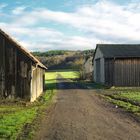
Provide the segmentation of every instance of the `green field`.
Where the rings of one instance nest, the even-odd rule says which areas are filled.
[[[0,115],[0,139],[8,139],[13,140],[17,139],[18,135],[20,134],[22,130],[24,125],[28,123],[28,124],[32,122],[35,117],[37,113],[37,108],[35,107],[29,108],[17,107],[17,108],[13,106],[14,110],[14,111],[11,112],[7,110],[9,110],[9,107],[3,106],[3,113],[1,110]]]
[[[65,71],[57,71],[53,72],[55,71],[51,72],[47,72],[46,74],[46,78],[49,82],[50,78],[51,80],[54,79],[56,78],[54,77],[58,77],[56,76],[61,75],[63,78],[68,79],[79,79],[80,78],[80,74],[79,71],[76,71],[69,70]]]
[[[125,92],[119,93],[114,95],[114,97],[118,98],[127,99],[137,102],[140,102],[140,92],[136,91],[127,91],[129,92]]]
[[[79,71],[67,71],[63,72],[57,72],[57,74],[60,74],[63,78],[68,79],[77,79],[81,76],[80,75]]]
[[[46,82],[53,80],[55,80],[57,75],[57,72],[46,72],[45,74],[45,78]]]
[[[45,110],[51,102],[51,100],[53,96],[56,92],[57,76],[60,75],[64,78],[75,80],[76,78],[76,80],[80,78],[80,73],[81,72],[77,71],[67,70],[69,71],[62,71],[46,72],[45,77],[46,87],[47,89],[45,93],[38,100],[31,104],[32,103],[27,103],[18,99],[19,100],[15,100],[11,101],[12,100],[1,101],[0,108],[0,140],[16,140],[17,138],[24,139],[32,139],[33,134],[35,130],[31,128],[28,134],[24,135],[23,133],[26,125],[29,126],[34,126],[34,122],[38,116],[42,113],[44,108]],[[128,111],[132,112],[138,115],[140,115],[140,89],[118,88],[110,89],[106,89],[104,86],[100,85],[90,82],[83,82],[85,81],[79,83],[82,84],[86,86],[87,88],[100,89],[100,94],[98,94],[110,102],[120,107],[124,108]]]
[[[56,79],[57,75],[61,75],[62,77],[71,79],[75,79],[79,78],[79,72],[77,71],[70,71],[64,72],[66,71],[60,72],[62,71],[59,71],[55,72],[47,72],[45,75],[45,81],[47,88],[47,89],[44,95],[42,96],[36,101],[32,104],[26,105],[26,102],[18,100],[11,101],[11,100],[7,101],[7,102],[11,102],[11,104],[7,105],[6,104],[6,100],[5,103],[0,105],[0,139],[5,139],[16,140],[18,136],[19,137],[22,136],[22,132],[25,125],[30,124],[36,119],[38,113],[42,108],[47,107],[48,104],[51,100],[56,91]],[[33,135],[29,133],[27,137],[29,138]],[[17,103],[12,103],[14,102],[16,102]]]
[[[104,98],[108,101],[118,106],[119,107],[123,108],[128,111],[133,113],[138,114],[140,113],[140,106],[136,105],[133,104],[127,101],[124,101],[120,99],[112,98],[112,95],[111,97],[109,96],[99,95]]]
[[[140,115],[140,89],[138,88],[131,88],[127,87],[129,88],[123,87],[125,88],[120,87],[122,88],[117,88],[104,90],[104,92],[101,96],[108,100],[110,102],[114,104],[127,110],[128,111],[133,112],[135,114]]]
[[[45,92],[38,100],[31,104],[32,103],[27,103],[23,101],[17,100],[6,100],[0,102],[2,102],[0,106],[0,140],[16,140],[18,137],[18,140],[21,136],[21,139],[26,139],[31,139],[33,134],[33,130],[30,131],[26,137],[27,138],[24,138],[23,131],[24,133],[24,126],[28,125],[32,125],[33,121],[37,118],[39,112],[40,115],[41,110],[47,107],[51,101],[52,97],[55,93],[56,85],[56,77],[55,73],[48,73],[46,77],[46,83],[52,83],[52,87]]]

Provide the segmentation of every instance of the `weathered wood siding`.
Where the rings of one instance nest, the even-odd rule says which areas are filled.
[[[31,68],[32,64],[31,60],[19,51],[17,49],[17,64],[16,62],[17,66],[17,84],[16,82],[17,88],[17,93],[20,98],[30,99],[31,93],[31,88],[30,90],[31,82],[31,73],[32,69]]]
[[[106,59],[105,62],[105,84],[111,86],[140,86],[140,58],[129,58],[125,59],[123,58],[121,59]]]
[[[0,98],[21,98],[29,101],[32,100],[32,97],[34,98],[33,100],[35,100],[43,91],[43,86],[44,88],[43,81],[44,81],[43,77],[45,70],[41,68],[38,66],[34,72],[33,69],[33,68],[35,64],[27,55],[18,48],[15,43],[11,41],[1,34],[0,35]],[[31,85],[31,81],[35,81],[36,82],[32,82],[32,87]],[[35,94],[36,96],[33,95]]]
[[[116,59],[115,61],[114,74],[115,72],[114,79],[115,83],[113,83],[117,86],[140,86],[140,59],[138,58],[139,59],[135,58],[131,58],[133,59]]]
[[[96,70],[96,82],[99,83],[101,82],[101,62],[100,58],[99,58],[95,60]]]
[[[104,65],[105,67],[104,62],[104,58],[102,53],[99,48],[97,48],[96,53],[94,59],[94,69],[93,67],[94,71],[93,70],[94,74],[93,77],[95,82],[105,84],[105,76],[104,69],[105,71]],[[96,63],[100,63],[100,67],[99,64]],[[101,62],[96,62],[99,61]],[[100,75],[100,79],[99,77]]]
[[[105,59],[105,83],[106,85],[113,86],[114,84],[114,59]]]
[[[11,42],[6,38],[2,35],[0,35],[0,91],[1,89],[0,94],[2,98],[7,98],[5,97],[12,98],[18,98],[16,97],[28,99],[30,98],[30,90],[31,72],[31,67],[32,63],[30,59],[24,54],[19,50],[17,48],[14,44],[15,43]]]
[[[1,34],[0,36],[0,97],[2,98],[4,96],[5,88],[5,41],[3,36]]]
[[[32,74],[31,89],[31,94],[32,92],[31,97],[31,103],[33,101],[38,97],[39,97],[42,92],[43,92],[45,82],[44,84],[44,75],[45,71],[42,69],[38,67],[39,68],[35,68],[33,65],[32,67]]]

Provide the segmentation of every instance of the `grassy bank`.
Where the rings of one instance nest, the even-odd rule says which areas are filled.
[[[136,91],[125,91],[127,92],[123,92],[116,94],[113,95],[114,98],[124,100],[128,100],[136,103],[140,103],[140,92]]]
[[[33,123],[43,109],[44,109],[50,104],[52,97],[55,93],[56,85],[56,76],[54,73],[51,75],[47,73],[46,79],[46,83],[50,83],[50,82],[54,83],[51,88],[46,91],[38,100],[33,103],[27,103],[23,101],[19,100],[12,100],[14,101],[9,100],[1,101],[0,110],[0,139],[3,140],[7,140],[26,139],[31,139],[33,134],[33,131],[35,130],[28,130],[32,132],[26,132],[26,136],[25,137],[24,132],[26,128],[27,125],[28,127],[34,125]]]
[[[140,89],[138,88],[116,88],[112,89],[102,90],[100,94],[99,95],[106,99],[108,101],[114,104],[118,107],[119,107],[123,108],[129,112],[131,112],[135,114],[140,116]]]

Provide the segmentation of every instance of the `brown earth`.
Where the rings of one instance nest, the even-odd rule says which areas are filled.
[[[69,80],[59,79],[58,90],[55,100],[54,104],[46,111],[46,115],[42,121],[40,125],[40,129],[35,136],[34,140],[140,140],[140,124],[132,117],[130,113],[128,113],[122,109],[118,108],[115,108],[115,106],[105,101],[98,96],[96,90],[85,89],[77,84],[70,83]]]

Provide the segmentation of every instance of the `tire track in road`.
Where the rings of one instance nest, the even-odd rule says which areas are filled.
[[[51,109],[49,113],[47,113],[47,117],[43,121],[41,128],[37,135],[36,134],[35,140],[140,140],[140,127],[139,123],[135,122],[131,117],[127,116],[127,114],[123,114],[120,109],[116,109],[114,108],[108,103],[103,100],[100,99],[96,94],[96,90],[93,90],[85,89],[77,84],[75,84],[66,79],[62,79],[62,77],[59,77],[58,90],[56,101],[55,105]]]

